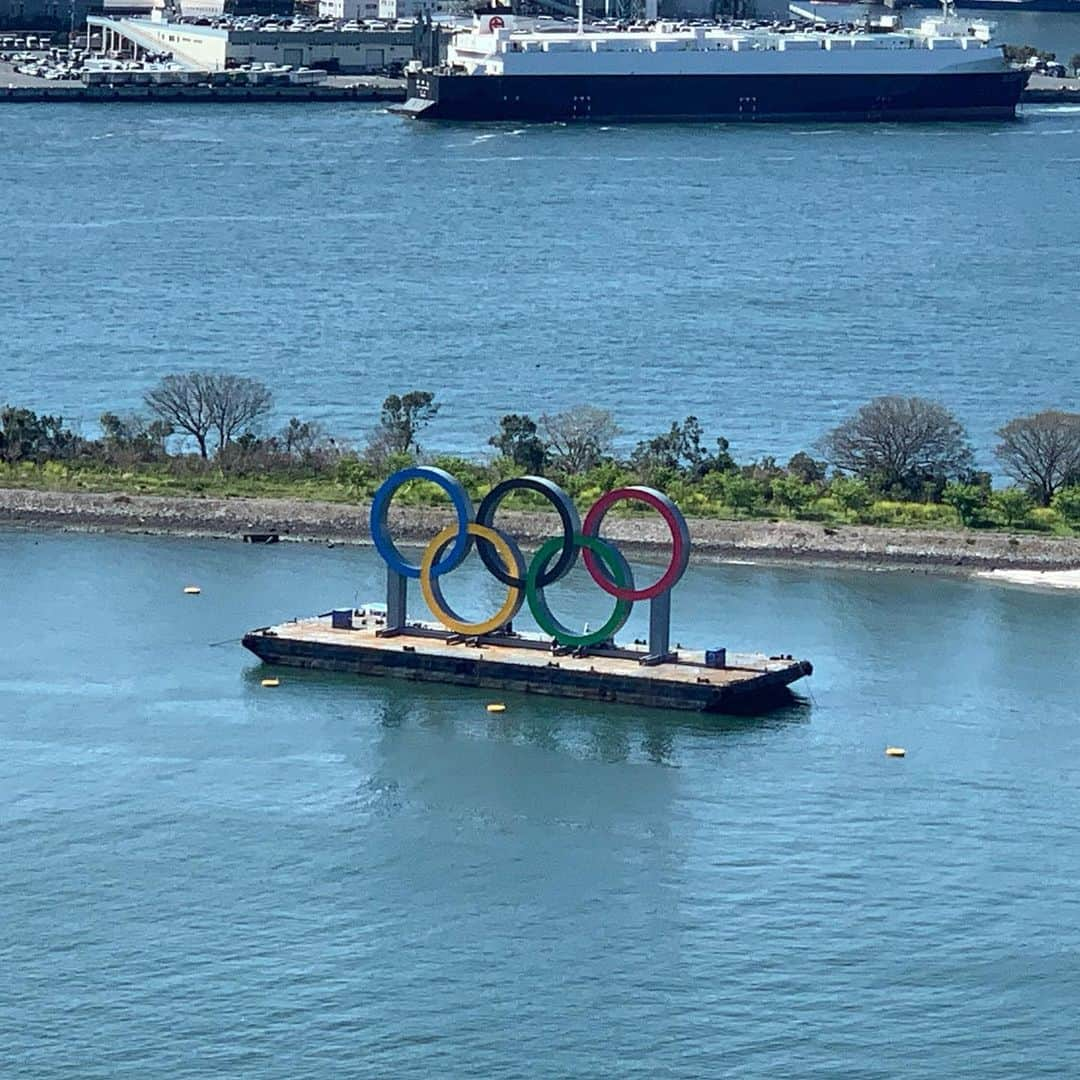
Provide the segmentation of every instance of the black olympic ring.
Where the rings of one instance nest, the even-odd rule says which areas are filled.
[[[522,476],[505,480],[496,485],[482,500],[475,515],[475,523],[491,528],[499,503],[514,490],[527,490],[543,496],[552,503],[561,520],[563,533],[560,555],[553,565],[544,567],[538,576],[537,585],[544,588],[562,579],[576,561],[578,550],[577,537],[581,532],[580,518],[577,510],[567,493],[559,486],[546,478],[534,476]],[[526,588],[526,576],[520,573],[516,576],[507,572],[492,544],[488,540],[476,539],[477,552],[485,566],[497,580],[508,587]]]

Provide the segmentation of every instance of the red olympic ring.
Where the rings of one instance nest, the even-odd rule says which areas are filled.
[[[496,29],[505,27],[505,23],[502,17],[498,15],[494,15],[489,19],[488,26],[489,32],[494,32]]]
[[[601,496],[588,511],[582,527],[582,534],[598,538],[603,519],[610,508],[619,501],[636,501],[645,503],[657,511],[670,529],[673,547],[670,562],[661,577],[651,585],[638,589],[632,587],[622,588],[615,583],[592,551],[587,548],[583,549],[584,563],[591,576],[603,590],[620,600],[652,600],[672,588],[682,576],[688,564],[690,545],[688,529],[682,514],[669,498],[653,489],[637,486],[629,486],[613,490]]]

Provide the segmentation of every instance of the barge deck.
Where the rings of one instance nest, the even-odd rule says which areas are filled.
[[[327,616],[299,620],[254,630],[243,636],[243,645],[267,664],[482,688],[680,710],[732,713],[761,712],[791,700],[789,685],[813,672],[810,662],[785,656],[726,654],[720,667],[714,654],[707,665],[705,652],[680,649],[662,658],[649,656],[646,647],[609,645],[585,650],[564,648],[539,635],[503,632],[475,637],[456,635],[429,623],[410,623],[399,630],[387,631],[383,618],[350,615],[345,626]]]

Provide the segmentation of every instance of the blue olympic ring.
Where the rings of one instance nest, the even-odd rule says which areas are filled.
[[[412,480],[427,480],[440,486],[448,495],[455,509],[458,520],[458,531],[450,551],[438,560],[431,570],[436,576],[450,571],[459,566],[471,549],[472,539],[466,527],[474,521],[473,504],[462,484],[446,470],[432,466],[414,466],[397,471],[381,485],[374,496],[370,513],[371,534],[375,547],[390,568],[406,578],[420,579],[421,567],[405,560],[390,537],[388,523],[389,506],[393,496],[404,484]]]

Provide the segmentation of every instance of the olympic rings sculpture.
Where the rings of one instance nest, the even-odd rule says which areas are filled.
[[[670,498],[655,489],[638,486],[620,487],[599,497],[582,521],[568,493],[548,478],[525,475],[500,482],[484,497],[474,512],[472,501],[459,481],[445,470],[432,466],[413,466],[395,472],[378,489],[371,505],[371,532],[375,547],[392,573],[418,581],[430,612],[450,631],[471,637],[491,633],[510,622],[526,602],[538,626],[562,646],[585,647],[609,641],[627,621],[635,601],[663,599],[681,578],[689,562],[690,540],[685,518]],[[672,551],[667,567],[656,581],[645,587],[636,587],[631,569],[617,547],[599,536],[604,517],[614,505],[626,501],[643,503],[658,512],[671,533]],[[407,562],[390,535],[388,519],[392,498],[404,484],[421,479],[441,486],[453,506],[458,522],[441,530],[428,544],[418,564]],[[591,579],[615,600],[611,616],[597,630],[577,634],[560,622],[550,610],[544,590],[563,578],[576,562],[580,551]],[[531,492],[550,501],[561,521],[563,534],[545,541],[527,565],[517,542],[493,523],[502,500],[515,491]],[[462,564],[475,544],[484,567],[507,589],[503,604],[489,619],[470,622],[460,616],[446,600],[439,580]]]

